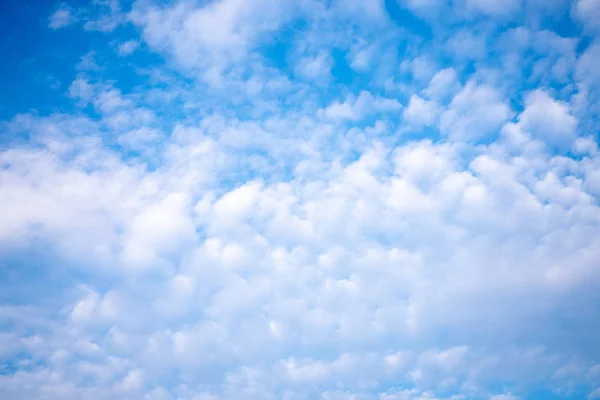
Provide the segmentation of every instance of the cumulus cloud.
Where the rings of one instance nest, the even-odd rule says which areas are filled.
[[[77,18],[73,12],[73,10],[66,6],[62,5],[50,16],[49,21],[49,27],[54,30],[62,28],[72,24],[77,21]]]
[[[444,100],[450,95],[454,94],[461,87],[455,70],[451,68],[447,68],[439,71],[433,76],[427,87],[424,91],[424,94],[433,99]]]
[[[551,14],[521,1],[431,1],[365,2],[189,0],[173,2],[137,1],[127,9],[117,1],[98,1],[79,13],[86,22],[79,33],[91,44],[88,52],[71,58],[74,75],[64,96],[36,109],[43,96],[31,96],[31,110],[6,118],[0,128],[0,263],[0,397],[8,399],[140,399],[169,400],[272,399],[457,400],[462,399],[525,400],[537,393],[569,393],[582,398],[596,396],[600,356],[597,337],[600,242],[600,157],[597,134],[595,64],[597,44],[552,33]],[[581,1],[571,8],[573,29],[591,24],[576,13]]]
[[[484,138],[498,130],[511,117],[511,111],[499,92],[494,88],[484,84],[478,84],[474,81],[469,81],[460,92],[455,95],[450,104],[447,110],[443,112],[440,118],[440,131],[458,140],[476,140]]]
[[[439,109],[438,105],[434,102],[425,100],[417,95],[413,95],[410,99],[409,103],[403,114],[406,121],[409,123],[420,125],[432,125],[435,123]]]
[[[261,38],[278,30],[288,16],[293,4],[289,2],[281,2],[266,0],[255,2],[249,7],[244,7],[244,3],[234,0],[225,0],[206,3],[197,8],[193,1],[185,1],[163,6],[140,2],[136,3],[130,14],[132,21],[142,29],[144,40],[155,50],[166,53],[171,56],[184,68],[193,69],[199,68],[204,71],[215,71],[219,73],[236,62],[243,61]]]
[[[546,92],[538,90],[528,94],[525,101],[526,108],[519,116],[519,121],[524,129],[546,140],[552,144],[559,145],[571,144],[576,134],[577,119],[570,114],[568,105],[563,102],[552,99]]]
[[[597,32],[600,27],[598,23],[600,16],[600,3],[596,0],[579,0],[572,3],[572,7],[571,11],[575,18],[576,18],[583,22],[585,26],[585,28],[593,32]]]
[[[302,78],[312,81],[322,81],[330,78],[332,61],[330,56],[325,53],[314,56],[310,56],[302,57],[297,64],[296,73]]]

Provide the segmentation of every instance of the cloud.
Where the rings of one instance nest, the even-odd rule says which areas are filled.
[[[402,106],[396,99],[392,99],[377,97],[373,97],[369,92],[363,91],[357,97],[353,95],[349,95],[343,103],[336,101],[320,112],[327,118],[334,120],[347,120],[358,121],[362,119],[367,115],[374,113],[393,112],[401,110]]]
[[[137,50],[139,46],[139,42],[136,40],[132,39],[122,43],[118,46],[118,54],[121,56],[127,56],[132,54]]]
[[[521,9],[522,5],[521,0],[502,0],[498,1],[484,0],[460,0],[449,3],[438,0],[397,0],[401,7],[405,7],[413,12],[418,16],[432,21],[437,17],[441,17],[439,20],[448,22],[453,19],[456,21],[473,20],[479,17],[484,17],[504,19],[512,17]]]
[[[96,52],[91,51],[81,56],[79,63],[76,64],[75,69],[79,71],[96,71],[101,70],[101,68],[96,61]]]
[[[54,30],[60,29],[78,22],[83,22],[83,29],[91,31],[111,32],[125,21],[125,17],[121,9],[119,0],[96,0],[89,3],[88,7],[77,10],[77,12],[65,4],[61,4],[59,8],[49,17],[49,27]]]
[[[187,242],[193,243],[196,232],[194,225],[185,211],[186,203],[185,195],[171,194],[157,204],[150,205],[146,210],[141,210],[139,214],[134,217],[124,242],[122,256],[126,264],[136,265],[153,265],[162,255],[166,256],[174,254]]]
[[[455,95],[450,104],[447,110],[443,112],[440,118],[440,131],[456,140],[476,140],[488,137],[496,132],[511,117],[511,110],[497,90],[485,84],[478,84],[473,81],[469,81],[460,92]]]
[[[586,50],[584,54],[578,59],[577,64],[576,70],[577,76],[579,80],[586,83],[593,87],[597,87],[597,71],[594,67],[595,64],[600,57],[600,43],[593,42]]]
[[[125,15],[123,14],[119,0],[101,0],[92,2],[92,6],[89,11],[85,24],[83,25],[83,29],[90,31],[110,32],[116,29],[120,25],[125,22]]]
[[[297,75],[310,81],[317,81],[328,80],[331,74],[332,60],[328,54],[323,53],[315,56],[314,57],[308,56],[301,58],[297,64],[296,71]]]
[[[405,68],[410,71],[414,79],[418,82],[424,82],[429,81],[436,72],[437,68],[436,63],[430,56],[426,55],[420,55],[411,60],[406,60],[402,63],[401,68]]]
[[[596,32],[600,26],[598,23],[598,19],[600,16],[600,3],[596,0],[578,0],[572,4],[571,12],[575,18],[581,21],[584,25],[586,29],[592,32]]]
[[[553,99],[544,91],[536,91],[527,94],[525,102],[526,106],[525,110],[519,115],[519,124],[526,130],[538,136],[554,145],[559,145],[563,146],[568,145],[572,142],[576,134],[577,120],[570,113],[568,105],[563,102],[557,101]]]
[[[466,0],[466,7],[468,11],[475,12],[491,17],[504,17],[509,16],[519,11],[521,7],[521,0],[504,0],[500,1],[484,0]]]
[[[467,29],[456,32],[448,41],[447,44],[449,51],[458,59],[475,60],[483,58],[486,53],[486,39],[484,35],[475,33]]]
[[[494,395],[490,397],[490,400],[519,400],[519,397],[511,395],[512,394],[503,394],[499,395]]]
[[[429,83],[428,87],[424,90],[424,94],[433,99],[445,100],[449,94],[450,96],[459,90],[460,84],[455,70],[451,68],[447,68],[439,71],[434,75]]]
[[[49,27],[54,30],[60,29],[70,25],[76,22],[77,18],[71,9],[63,5],[62,5],[50,16],[49,21]]]
[[[69,95],[71,98],[78,99],[83,106],[87,105],[90,101],[93,95],[94,91],[94,87],[87,80],[80,76],[72,82],[69,88]]]
[[[142,29],[144,39],[153,50],[165,53],[173,57],[176,62],[184,68],[221,72],[232,65],[245,59],[261,37],[274,33],[284,23],[292,6],[290,2],[275,2],[271,0],[264,0],[253,2],[251,7],[243,7],[242,3],[236,0],[220,0],[197,6],[191,0],[161,7],[153,5],[148,6],[140,2],[136,3],[130,14],[132,21]]]
[[[350,67],[357,71],[361,72],[365,72],[369,70],[372,66],[373,59],[378,52],[378,45],[375,43],[358,43],[352,46],[347,56],[350,63]]]
[[[404,111],[404,118],[408,123],[425,126],[432,125],[436,122],[437,116],[439,113],[439,106],[434,102],[425,100],[417,95],[413,95],[410,99],[408,106]]]
[[[76,42],[47,42],[48,49],[71,47],[84,54],[60,53],[71,64],[47,66],[76,72],[62,97],[37,96],[32,80],[18,79],[26,110],[0,122],[0,356],[0,397],[10,399],[312,399],[399,400],[526,399],[543,390],[582,397],[595,393],[600,358],[597,347],[600,228],[600,155],[597,136],[598,94],[594,68],[598,47],[589,23],[575,11],[555,20],[569,4],[545,6],[539,2],[435,1],[260,1],[251,3],[234,0],[157,2],[140,0],[126,7],[117,1],[96,1],[76,11],[82,24]],[[50,62],[45,52],[38,52],[39,63]]]
[[[439,0],[398,0],[399,5],[407,8],[412,11],[417,15],[421,17],[431,18],[439,14],[440,11],[443,7],[443,2]]]

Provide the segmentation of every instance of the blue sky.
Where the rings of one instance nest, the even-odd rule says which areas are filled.
[[[600,399],[600,151],[600,0],[255,0],[108,0],[49,2],[5,0],[0,7],[0,287],[0,395],[1,399],[262,400],[474,400]]]

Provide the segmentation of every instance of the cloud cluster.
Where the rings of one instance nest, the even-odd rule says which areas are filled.
[[[132,86],[104,65],[78,69],[66,94],[70,109],[44,115],[32,111],[14,116],[0,126],[5,141],[0,148],[0,300],[0,397],[8,399],[99,399],[198,400],[239,399],[508,400],[534,398],[532,392],[550,396],[598,396],[600,372],[599,311],[600,261],[600,154],[598,140],[600,87],[594,65],[600,60],[590,0],[544,8],[541,2],[464,0],[449,2],[410,0],[394,2],[233,0],[158,2],[138,0],[127,8],[118,2],[95,2],[78,16],[104,11],[82,27],[115,36],[107,53],[126,57],[140,81]],[[554,14],[571,15],[569,23],[590,33],[587,39],[552,32]],[[53,30],[67,25],[70,7],[62,4],[48,22]],[[116,29],[123,24],[138,30],[139,38]]]

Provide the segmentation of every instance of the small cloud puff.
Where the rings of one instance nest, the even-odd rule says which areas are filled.
[[[73,10],[65,5],[61,5],[49,18],[49,27],[54,30],[60,29],[68,26],[78,21],[78,17],[74,14]]]
[[[139,47],[140,43],[136,40],[132,39],[122,43],[119,45],[117,51],[120,56],[127,56],[133,54]]]

